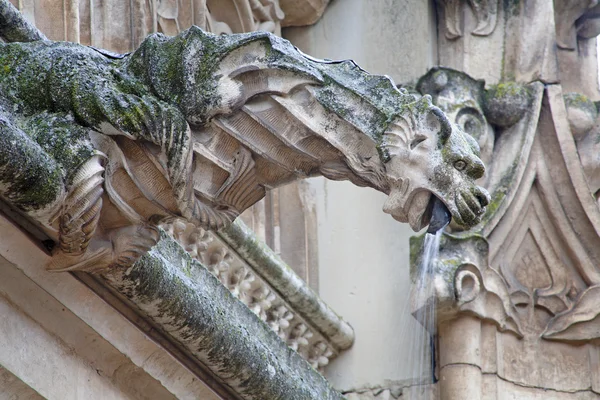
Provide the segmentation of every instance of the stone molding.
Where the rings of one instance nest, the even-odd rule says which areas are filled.
[[[240,220],[227,229],[214,233],[195,226],[182,220],[177,220],[162,226],[191,256],[203,265],[236,297],[264,322],[291,348],[296,351],[316,369],[321,369],[325,366],[342,351],[350,347],[354,339],[354,333],[351,327],[331,310],[273,251],[259,241],[255,236]]]
[[[175,241],[162,230],[160,242],[128,270],[115,270],[102,274],[103,281],[130,302],[162,331],[177,342],[242,399],[255,400],[273,399],[300,400],[342,400],[343,396],[331,388],[323,377],[290,348],[245,305],[241,302],[207,269],[194,259]]]

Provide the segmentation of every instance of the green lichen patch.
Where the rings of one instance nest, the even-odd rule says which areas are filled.
[[[296,353],[285,345],[271,329],[236,298],[206,269],[193,259],[171,238],[161,231],[161,240],[126,273],[121,272],[105,276],[109,283],[130,300],[162,329],[241,396],[253,400],[343,400],[343,396],[331,388],[325,379]],[[192,279],[185,273],[188,269],[192,271]]]
[[[67,180],[75,172],[78,167],[90,158],[94,153],[94,149],[89,139],[89,133],[87,129],[75,123],[74,119],[71,115],[62,113],[58,114],[52,114],[44,112],[27,118],[21,118],[18,122],[18,126],[32,139],[54,160],[64,169]]]
[[[573,107],[574,108],[580,109],[586,112],[595,117],[597,113],[596,105],[586,96],[582,94],[578,93],[567,93],[563,96],[566,104],[567,108]]]
[[[25,211],[36,211],[44,208],[55,202],[64,191],[64,185],[65,177],[64,172],[60,165],[47,154],[36,142],[26,135],[6,117],[0,114],[0,185],[3,197],[16,206]]]
[[[485,115],[489,122],[500,127],[508,127],[513,125],[523,117],[529,108],[532,94],[529,87],[515,82],[505,82],[490,87],[486,90],[483,100],[483,107]]]

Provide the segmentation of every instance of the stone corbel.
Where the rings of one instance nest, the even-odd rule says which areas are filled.
[[[519,337],[523,336],[515,307],[512,302],[507,283],[498,271],[488,266],[488,244],[484,237],[476,235],[468,237],[460,237],[444,233],[441,239],[439,255],[432,269],[433,275],[426,278],[432,283],[433,289],[425,289],[426,295],[418,291],[421,285],[417,280],[421,273],[420,268],[427,268],[422,265],[422,251],[423,237],[411,237],[411,275],[413,291],[411,295],[413,315],[428,329],[433,329],[426,320],[427,307],[435,306],[437,324],[464,315],[471,315],[494,323],[500,331],[508,331]]]

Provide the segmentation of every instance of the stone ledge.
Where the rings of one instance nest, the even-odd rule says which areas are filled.
[[[238,220],[229,227],[218,232],[218,235],[242,256],[253,268],[264,279],[298,312],[339,350],[349,349],[354,341],[354,332],[352,327],[340,317],[282,260],[267,246],[259,240],[247,226]]]
[[[238,220],[232,226],[217,233],[204,230],[182,220],[176,220],[162,226],[191,256],[203,265],[237,298],[272,329],[288,346],[295,350],[315,368],[321,369],[341,352],[352,345],[354,337],[353,329],[332,310],[275,253],[255,236],[254,232]]]
[[[250,400],[278,399],[293,400],[317,400],[344,399],[342,395],[331,388],[327,381],[295,352],[284,344],[279,337],[241,302],[236,299],[208,270],[195,260],[175,241],[162,230],[160,242],[127,271],[120,270],[102,275],[107,283],[135,305],[162,330],[180,344],[242,398]]]

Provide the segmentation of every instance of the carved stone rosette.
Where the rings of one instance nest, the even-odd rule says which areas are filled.
[[[207,268],[214,276],[263,321],[291,348],[297,352],[315,368],[320,370],[324,367],[343,350],[347,349],[352,343],[354,335],[352,329],[340,319],[341,329],[336,329],[334,335],[324,333],[327,329],[311,316],[310,312],[300,305],[291,304],[290,299],[280,293],[283,282],[277,288],[268,282],[270,277],[264,277],[265,271],[259,271],[249,263],[249,257],[238,254],[242,250],[228,243],[217,233],[205,230],[183,220],[179,219],[161,226],[178,241],[191,256]],[[278,260],[276,256],[263,246],[255,246],[253,252],[266,252],[265,256]],[[279,275],[285,280],[287,266],[280,261],[275,261],[281,263]],[[235,227],[240,227],[239,221]]]

